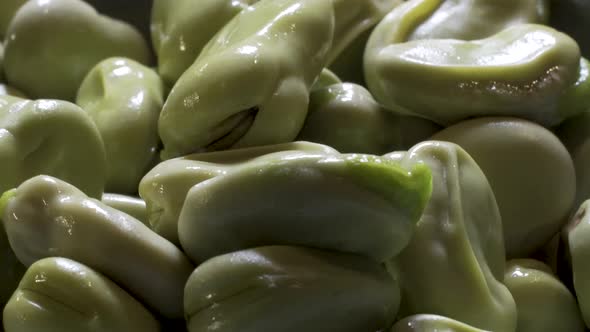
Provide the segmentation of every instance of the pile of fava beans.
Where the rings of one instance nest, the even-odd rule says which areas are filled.
[[[0,332],[590,332],[590,0],[0,0]]]

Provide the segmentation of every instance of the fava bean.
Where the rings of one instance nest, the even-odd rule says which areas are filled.
[[[299,331],[352,332],[381,330],[390,326],[399,306],[400,296],[396,281],[389,276],[381,266],[370,260],[359,256],[305,248],[273,246],[239,251],[215,257],[199,266],[190,276],[185,289],[185,313],[189,332],[208,330],[240,332],[277,331],[292,332]]]
[[[19,260],[27,266],[43,258],[55,256],[70,258],[95,269],[124,287],[133,295],[164,316],[172,318],[182,317],[182,293],[185,282],[193,268],[184,254],[171,243],[154,233],[138,220],[87,196],[75,187],[58,179],[46,176],[37,176],[26,181],[17,188],[4,194],[4,206],[0,208],[0,216],[4,223],[10,244]]]
[[[137,30],[126,23],[103,16],[96,12],[94,8],[80,0],[32,0],[27,2],[17,11],[8,28],[5,49],[5,73],[7,81],[33,98],[55,98],[74,101],[78,88],[87,72],[101,60],[114,56],[124,56],[146,64],[149,59],[149,50],[146,42]]]
[[[158,322],[142,305],[114,283],[101,274],[86,266],[65,258],[46,258],[36,262],[30,266],[3,312],[5,328],[9,331],[16,332],[44,331],[48,332],[69,331],[107,332],[120,331],[136,331],[155,332],[159,331]]]

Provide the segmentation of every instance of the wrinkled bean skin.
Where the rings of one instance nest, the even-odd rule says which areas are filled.
[[[4,310],[4,326],[8,332],[31,332],[35,331],[54,332],[62,331],[101,332],[135,331],[156,332],[160,330],[158,322],[146,308],[122,289],[103,275],[84,265],[68,259],[51,257],[40,260],[29,267],[19,285]]]
[[[213,329],[222,332],[243,332],[276,331],[289,332],[304,331],[349,332],[382,330],[391,326],[399,306],[400,297],[398,283],[386,273],[383,267],[368,259],[359,256],[300,247],[269,246],[249,249],[218,256],[202,264],[191,274],[185,289],[185,313],[189,332],[196,332]]]

